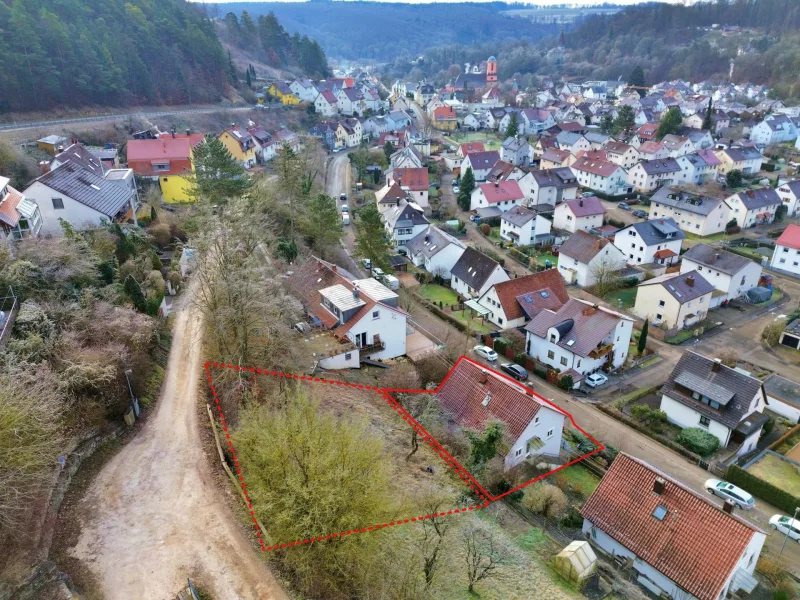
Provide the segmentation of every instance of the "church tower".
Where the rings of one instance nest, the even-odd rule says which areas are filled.
[[[496,87],[498,79],[497,76],[497,60],[493,55],[487,60],[486,71],[486,81],[487,87]]]

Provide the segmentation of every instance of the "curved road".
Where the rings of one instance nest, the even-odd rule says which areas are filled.
[[[288,600],[233,515],[219,486],[215,483],[209,462],[200,440],[197,418],[198,391],[203,387],[201,344],[202,316],[191,301],[194,285],[190,285],[177,312],[164,388],[157,409],[142,429],[97,475],[80,501],[81,532],[76,545],[68,550],[70,555],[80,560],[97,581],[98,591],[106,600],[140,598],[171,600],[185,587],[187,576],[199,579],[217,600]]]

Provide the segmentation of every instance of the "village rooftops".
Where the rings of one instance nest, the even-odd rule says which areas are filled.
[[[619,155],[623,155],[633,147],[628,144],[622,142],[614,141],[610,141],[603,147],[607,154]]]
[[[502,214],[502,219],[517,227],[521,227],[537,217],[537,213],[534,211],[522,206],[517,205]]]
[[[571,154],[569,151],[558,149],[559,148],[550,147],[545,150],[542,156],[542,160],[552,162],[559,164],[563,164],[566,160],[570,158]]]
[[[627,226],[635,229],[647,246],[651,246],[655,244],[660,244],[666,241],[685,239],[686,235],[672,218],[660,218],[637,222]]]
[[[748,210],[756,210],[770,206],[779,205],[782,201],[780,197],[773,188],[761,188],[753,190],[752,189],[739,192],[736,196]]]
[[[485,152],[485,147],[483,142],[471,142],[469,143],[464,143],[460,144],[460,148],[462,156],[466,156],[473,153],[481,153]]]
[[[563,279],[556,268],[547,270],[495,284],[494,289],[507,319],[511,321],[525,316],[530,319],[536,316],[543,310],[557,310],[570,299]]]
[[[496,151],[486,151],[484,152],[473,152],[468,155],[469,161],[473,169],[491,169],[500,159],[500,154]]]
[[[774,372],[764,381],[763,385],[766,395],[770,396],[797,408],[800,408],[800,384],[782,377]]]
[[[715,270],[731,275],[735,274],[752,262],[750,259],[706,244],[701,243],[690,248],[683,256],[684,259]]]
[[[718,206],[725,201],[724,200],[701,195],[681,188],[677,186],[665,186],[658,189],[651,199],[651,203],[663,204],[670,207],[701,215],[708,215]]]
[[[663,174],[677,172],[681,172],[681,167],[675,158],[661,158],[641,162],[640,164],[646,173],[649,175]]]
[[[566,201],[565,203],[571,212],[577,217],[582,217],[606,214],[601,200],[595,196],[590,197],[575,199]]]
[[[577,230],[563,243],[559,253],[577,260],[582,263],[588,264],[606,245],[610,243],[608,239],[599,237],[582,230]]]
[[[409,254],[414,255],[420,254],[428,258],[432,257],[447,247],[452,244],[460,248],[465,248],[464,244],[452,236],[446,233],[434,226],[430,226],[410,240],[407,241],[405,245]]]
[[[695,270],[684,273],[675,273],[662,275],[651,279],[641,283],[640,287],[655,285],[660,285],[681,304],[687,303],[697,298],[713,292],[716,288]]]
[[[407,204],[387,210],[384,214],[384,219],[391,229],[410,227],[417,225],[424,225],[429,223],[422,213],[410,204]]]
[[[750,146],[739,146],[737,147],[731,147],[721,151],[725,154],[734,162],[741,162],[751,160],[758,160],[764,158],[757,148]]]
[[[429,189],[429,180],[427,168],[394,168],[392,175],[392,179],[396,182],[403,188],[406,188],[412,191],[423,191],[427,192]]]
[[[577,179],[575,175],[569,167],[561,167],[557,168],[536,170],[530,172],[539,187],[555,187],[559,189],[578,187]],[[570,153],[566,153],[568,157]],[[562,152],[557,150],[555,152]]]
[[[500,266],[496,261],[471,247],[467,247],[451,270],[452,275],[462,281],[468,286],[476,290],[480,290],[497,267]]]
[[[480,190],[482,191],[488,203],[493,204],[505,201],[514,201],[522,199],[525,197],[517,181],[508,180],[504,181],[491,183],[486,183],[479,185]]]

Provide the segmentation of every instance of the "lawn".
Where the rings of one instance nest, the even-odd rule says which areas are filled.
[[[558,261],[558,257],[550,253],[537,253],[535,257],[537,263],[544,266],[546,261],[549,260],[551,265],[557,265]]]
[[[604,298],[608,303],[617,308],[629,308],[634,306],[637,292],[637,287],[630,287],[628,288],[622,288],[606,294]],[[620,307],[619,301],[621,301],[621,305]]]
[[[744,247],[731,247],[727,249],[734,253],[751,259],[760,264],[765,256],[757,251],[758,250],[754,248]]]
[[[792,463],[772,454],[767,453],[754,464],[747,468],[748,472],[781,489],[795,496],[800,496],[800,474],[798,474],[798,467]]]
[[[440,302],[444,305],[450,305],[458,303],[458,296],[454,290],[437,284],[424,284],[418,288],[423,297],[438,304]]]
[[[800,443],[800,431],[799,431],[790,436],[775,449],[776,453],[784,455],[796,445]]]
[[[492,227],[489,236],[488,234],[489,239],[490,239],[497,242],[501,241],[500,232],[500,227]]]
[[[766,306],[766,305],[778,302],[783,296],[783,292],[777,287],[773,287],[773,292],[771,296],[767,301],[755,304],[754,306]]]
[[[700,236],[689,232],[685,232],[686,238],[690,240],[695,241],[707,243],[712,242],[725,240],[728,236],[723,232],[718,233],[706,236]]]
[[[463,143],[472,142],[482,142],[487,150],[498,150],[502,145],[502,141],[496,136],[481,132],[465,133],[461,133],[453,132],[445,138],[452,145],[457,146]]]
[[[547,478],[554,481],[563,479],[567,481],[570,490],[585,499],[593,492],[599,484],[600,478],[578,463],[559,471]]]
[[[473,312],[472,309],[465,308],[467,309],[452,312],[449,314],[465,325],[469,325],[472,331],[483,333],[490,333],[496,329],[489,323],[483,324],[480,317]]]

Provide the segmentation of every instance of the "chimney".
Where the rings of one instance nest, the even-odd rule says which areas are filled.
[[[358,286],[354,286],[353,291],[353,297],[357,299],[359,298],[359,290]]]
[[[733,514],[734,506],[733,502],[729,500],[726,499],[722,507],[723,511],[729,514]]]
[[[332,270],[334,273],[338,273],[338,269],[337,265],[332,265]]]
[[[171,136],[174,140],[176,137],[176,128],[173,126],[171,129]]]
[[[662,495],[665,490],[665,479],[661,477],[656,477],[654,481],[653,488],[653,492],[658,495]]]
[[[585,307],[583,311],[583,315],[586,316],[590,316],[596,313],[598,309],[598,304],[593,304],[595,305]]]
[[[719,253],[715,253],[714,257],[714,261],[718,260],[720,258],[720,254]]]
[[[499,187],[499,181],[497,180],[496,179],[494,183],[496,189],[497,188]]]
[[[487,370],[483,369],[481,372],[481,375],[478,381],[481,385],[485,385],[487,384],[489,379],[489,375]]]
[[[582,197],[579,201],[579,206],[582,207],[583,207],[584,203],[584,201]]]
[[[694,286],[695,281],[693,276],[688,276],[687,278],[686,276],[685,282],[687,286],[692,287]]]
[[[712,372],[718,372],[721,364],[721,359],[719,358],[714,358],[712,365]]]
[[[47,174],[50,170],[50,162],[48,161],[41,161],[39,164],[40,169],[42,174]]]
[[[186,128],[185,132],[187,136],[187,138],[190,134],[190,129],[188,128]]]

